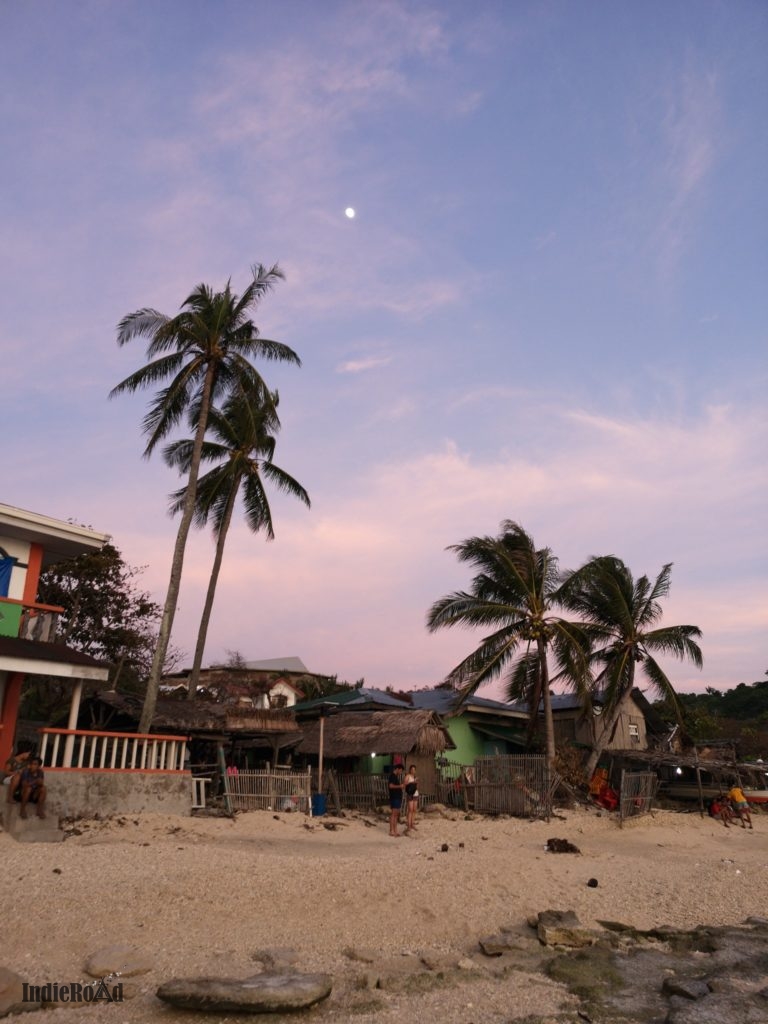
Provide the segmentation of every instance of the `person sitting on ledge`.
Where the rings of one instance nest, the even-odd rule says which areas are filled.
[[[23,751],[10,756],[4,766],[5,777],[3,779],[3,785],[7,787],[6,802],[12,803],[19,788],[22,770],[26,767],[30,755],[30,751]]]
[[[18,788],[20,804],[20,817],[25,820],[27,816],[26,810],[27,803],[31,802],[36,805],[38,818],[45,819],[45,812],[44,807],[47,793],[45,785],[41,759],[38,756],[30,759],[28,766],[23,768],[21,772],[20,783]]]

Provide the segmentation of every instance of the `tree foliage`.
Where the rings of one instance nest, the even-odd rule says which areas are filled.
[[[431,632],[443,627],[470,626],[488,631],[478,646],[449,673],[447,680],[465,698],[486,682],[506,674],[508,699],[524,700],[532,710],[543,704],[547,758],[551,765],[555,760],[555,745],[550,696],[550,658],[566,684],[582,692],[587,683],[588,667],[585,638],[580,625],[559,616],[561,574],[551,548],[537,548],[532,537],[517,523],[508,520],[502,522],[499,536],[473,537],[451,547],[461,562],[468,563],[475,572],[469,590],[446,595],[433,604],[427,615],[427,626]],[[535,713],[531,715],[532,726],[539,720]]]
[[[682,661],[687,659],[700,669],[703,659],[698,643],[702,631],[694,625],[661,626],[663,612],[660,601],[669,594],[672,564],[665,565],[653,581],[644,575],[636,578],[622,560],[613,556],[592,557],[579,571],[568,574],[563,587],[563,601],[585,622],[591,649],[590,659],[594,674],[592,689],[600,694],[604,709],[603,729],[597,738],[586,766],[586,777],[591,777],[602,751],[612,738],[622,711],[632,692],[638,672],[656,693],[665,697],[672,707],[679,708],[675,689],[657,659],[659,655],[672,656]]]
[[[113,388],[110,397],[150,387],[159,387],[142,424],[147,441],[144,454],[148,457],[191,410],[195,409],[195,436],[167,591],[138,731],[146,733],[151,724],[178,601],[186,544],[194,512],[201,455],[211,405],[235,393],[270,401],[270,391],[250,360],[284,361],[300,365],[300,359],[289,346],[263,338],[250,317],[254,308],[283,274],[276,265],[269,269],[260,264],[252,266],[252,281],[240,296],[232,291],[230,282],[218,293],[205,284],[198,285],[183,302],[180,312],[173,318],[147,307],[125,316],[118,326],[117,340],[120,347],[139,337],[147,340],[147,363]]]
[[[708,686],[704,693],[679,694],[678,699],[682,709],[685,730],[693,742],[701,746],[714,741],[729,741],[735,743],[742,757],[765,756],[768,752],[768,679],[749,684],[741,683],[730,689],[722,691]],[[666,721],[674,722],[674,711],[666,700],[655,702],[654,707]]]
[[[635,578],[626,565],[614,556],[593,557],[578,571],[561,572],[550,548],[537,548],[531,536],[516,523],[506,520],[498,537],[474,537],[452,547],[461,561],[471,564],[474,573],[469,590],[452,593],[438,600],[428,612],[427,625],[430,630],[458,625],[476,627],[487,632],[478,647],[448,674],[444,684],[466,696],[486,682],[504,675],[507,700],[525,700],[531,710],[532,725],[537,722],[539,709],[543,710],[548,762],[555,762],[550,684],[557,681],[577,692],[586,716],[597,698],[602,706],[601,730],[596,730],[586,772],[589,778],[604,747],[610,743],[623,709],[632,693],[637,673],[680,714],[675,690],[657,658],[670,656],[702,666],[698,626],[663,626],[661,601],[669,592],[671,564],[665,565],[653,581],[644,575]]]
[[[200,527],[212,522],[216,541],[216,550],[198,634],[188,693],[194,696],[199,681],[206,641],[227,537],[238,498],[242,499],[246,522],[253,533],[263,532],[268,540],[274,539],[273,521],[265,482],[309,505],[309,495],[297,481],[273,462],[276,440],[280,422],[276,411],[279,400],[276,392],[265,401],[261,396],[246,397],[240,394],[229,396],[222,409],[210,408],[208,428],[214,439],[204,441],[201,452],[201,461],[214,463],[213,467],[198,479],[193,521]],[[188,474],[193,456],[194,442],[188,439],[174,442],[164,449],[164,459]],[[186,487],[171,495],[171,512],[176,513],[183,509],[186,496]],[[193,424],[197,414],[193,408],[190,417]]]
[[[38,599],[41,603],[60,606],[64,609],[59,618],[58,640],[82,652],[109,663],[115,667],[131,668],[139,675],[146,675],[151,661],[160,609],[148,593],[139,589],[138,580],[145,569],[127,565],[117,547],[108,543],[100,551],[65,560],[51,566],[40,575]]]
[[[57,641],[110,665],[110,686],[141,692],[154,654],[160,608],[138,584],[143,568],[128,566],[117,547],[107,543],[100,551],[61,561],[45,569],[40,576],[37,599],[39,603],[61,607]],[[22,715],[30,718],[52,720],[68,706],[71,684],[38,676],[26,685]],[[170,671],[179,655],[171,648],[166,665]]]

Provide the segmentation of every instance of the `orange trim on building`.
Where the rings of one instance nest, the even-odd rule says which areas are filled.
[[[28,565],[25,579],[23,595],[22,599],[24,603],[32,604],[36,601],[39,579],[41,571],[43,555],[43,546],[38,543],[32,542],[30,546],[30,550],[28,558]]]
[[[0,603],[5,603],[17,605],[22,605],[22,607],[38,612],[45,612],[62,613],[65,609],[61,606],[53,606],[44,604],[40,604],[36,602],[27,602],[23,600],[19,600],[3,596],[0,596]]]
[[[77,729],[71,730],[63,728],[41,727],[37,731],[42,734],[69,736],[92,736],[112,738],[135,739],[139,740],[177,742],[188,742],[190,737],[179,735],[145,734],[125,732],[82,730]]]
[[[6,681],[3,702],[0,711],[0,718],[3,727],[0,731],[0,766],[4,765],[12,754],[20,701],[22,683],[25,677],[24,673],[9,673]]]

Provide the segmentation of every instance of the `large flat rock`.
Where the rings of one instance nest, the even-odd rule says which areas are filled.
[[[195,1009],[210,1012],[239,1012],[266,1013],[300,1009],[310,1006],[328,997],[332,989],[332,980],[329,975],[316,974],[282,973],[265,973],[241,980],[228,978],[197,978],[173,979],[160,986],[157,991],[158,998],[172,1005],[186,1009]]]

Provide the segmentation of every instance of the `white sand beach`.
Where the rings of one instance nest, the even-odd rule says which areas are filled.
[[[536,1013],[555,1016],[569,1001],[566,991],[543,977],[520,974],[498,981],[485,976],[476,940],[505,926],[525,930],[527,917],[545,909],[573,910],[587,928],[604,919],[642,927],[740,923],[750,915],[768,915],[768,816],[756,814],[754,832],[721,824],[698,814],[663,811],[622,828],[609,815],[574,808],[547,822],[423,815],[414,838],[390,839],[385,821],[364,815],[310,820],[299,814],[248,813],[232,819],[147,816],[78,823],[80,833],[59,844],[20,844],[0,832],[3,870],[0,880],[0,963],[33,984],[84,979],[83,963],[90,952],[116,943],[134,945],[152,958],[155,969],[132,979],[137,994],[126,1003],[57,1008],[56,1024],[111,1021],[150,1024],[237,1019],[168,1009],[153,996],[158,984],[172,977],[207,975],[245,977],[259,971],[258,952],[286,947],[299,953],[298,970],[328,972],[346,980],[364,965],[351,960],[344,950],[373,951],[380,957],[474,955],[481,965],[464,982],[416,994],[394,989],[361,993],[356,1002],[329,1002],[294,1019],[389,1022],[428,1015],[444,1024],[492,1024]],[[580,848],[580,855],[546,853],[546,840],[565,837]]]

